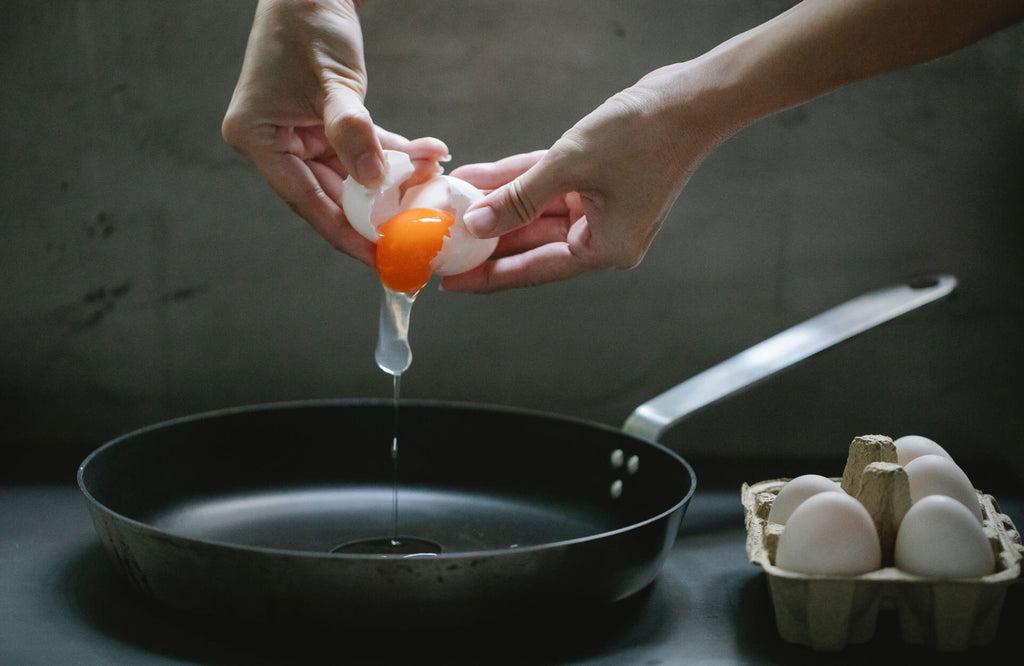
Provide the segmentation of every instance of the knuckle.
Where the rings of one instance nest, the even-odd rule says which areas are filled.
[[[372,123],[368,113],[362,109],[357,110],[347,110],[336,114],[325,120],[324,129],[326,135],[332,143],[343,141],[346,137],[372,129]]]
[[[612,108],[621,114],[626,117],[645,114],[650,111],[652,103],[649,95],[643,90],[637,87],[631,87],[621,91],[609,98],[608,103]]]
[[[537,206],[519,179],[514,179],[505,190],[505,201],[507,208],[511,209],[522,223],[527,223],[533,220],[537,216],[538,210]]]

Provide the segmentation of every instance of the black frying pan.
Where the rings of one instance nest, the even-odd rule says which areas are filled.
[[[244,619],[381,625],[413,618],[421,624],[450,626],[538,608],[612,603],[640,591],[655,578],[673,542],[695,486],[695,474],[683,458],[654,441],[680,418],[835,343],[949,293],[957,281],[943,275],[914,285],[901,285],[869,293],[788,330],[640,406],[621,430],[570,418],[504,408],[404,401],[400,404],[400,458],[397,533],[394,529],[391,445],[395,409],[391,401],[346,400],[276,404],[221,411],[165,422],[121,437],[94,451],[82,464],[77,476],[98,534],[117,567],[139,592],[173,608]],[[363,553],[357,544],[379,539],[414,545],[410,553],[376,546]]]

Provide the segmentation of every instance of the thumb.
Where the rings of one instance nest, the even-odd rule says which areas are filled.
[[[324,130],[328,140],[346,171],[364,186],[374,186],[383,179],[385,170],[382,151],[371,116],[363,104],[362,96],[358,92],[342,83],[327,84],[323,107]]]
[[[496,237],[530,223],[565,191],[554,163],[545,157],[526,172],[489,194],[464,214],[464,223],[472,234],[480,238]]]

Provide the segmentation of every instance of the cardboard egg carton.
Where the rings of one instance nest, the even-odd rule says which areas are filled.
[[[984,528],[996,557],[996,572],[979,578],[939,579],[911,575],[892,565],[892,546],[899,523],[910,504],[906,475],[884,446],[878,445],[879,435],[854,439],[842,478],[833,478],[864,504],[875,521],[883,551],[883,568],[855,576],[805,575],[775,567],[775,551],[784,526],[767,522],[772,503],[788,477],[743,485],[741,491],[747,531],[746,549],[751,562],[762,567],[767,575],[778,631],[784,640],[822,650],[842,650],[846,645],[870,641],[875,635],[880,611],[893,611],[882,616],[899,624],[899,634],[905,643],[930,646],[939,651],[957,651],[990,642],[996,633],[1007,587],[1020,575],[1023,551],[1020,534],[992,497],[977,490],[982,507]]]

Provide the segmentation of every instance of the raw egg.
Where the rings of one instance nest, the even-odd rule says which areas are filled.
[[[397,214],[379,227],[375,261],[375,267],[382,283],[388,288],[396,292],[411,293],[419,291],[429,280],[432,273],[431,263],[440,251],[454,221],[454,215],[441,210],[422,208],[413,208]]]
[[[470,234],[463,221],[465,211],[485,195],[467,181],[438,173],[423,179],[406,153],[386,150],[384,154],[386,167],[384,180],[377,188],[365,188],[349,176],[342,185],[342,207],[352,227],[377,245],[375,264],[381,281],[391,290],[406,293],[415,293],[429,281],[431,275],[451,275],[468,271],[486,261],[497,245],[498,239],[480,239]]]

